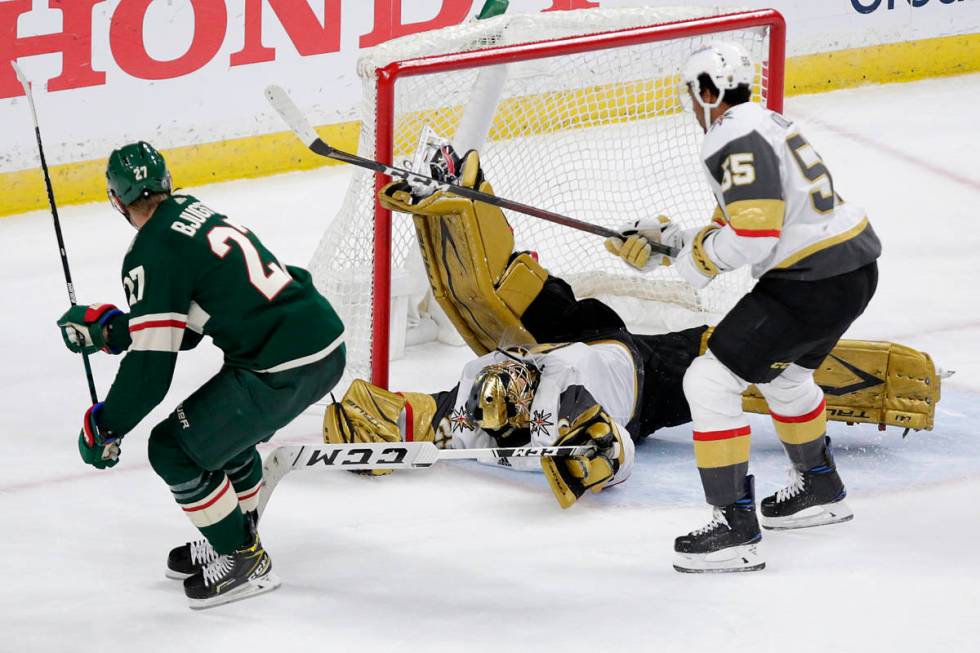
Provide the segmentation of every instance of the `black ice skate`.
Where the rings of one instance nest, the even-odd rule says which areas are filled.
[[[757,551],[757,546],[762,537],[755,511],[754,498],[754,480],[752,475],[746,477],[746,496],[732,504],[714,508],[712,520],[705,526],[675,540],[675,570],[685,573],[756,571],[765,568],[765,563]]]
[[[190,607],[194,609],[207,608],[242,599],[276,589],[282,581],[272,572],[271,559],[262,546],[258,536],[253,534],[252,541],[231,554],[218,556],[201,571],[184,580],[184,588]]]
[[[166,577],[175,580],[182,580],[202,571],[206,565],[213,561],[218,557],[217,553],[206,539],[202,538],[171,549],[168,555]],[[254,531],[257,526],[258,517],[256,511],[246,511],[245,515],[249,528]]]
[[[802,472],[791,470],[791,484],[761,501],[762,525],[765,529],[782,530],[802,528],[850,521],[853,517],[853,513],[843,500],[846,496],[846,490],[837,472],[830,449],[830,439],[828,436],[824,465]]]
[[[202,539],[173,548],[169,553],[167,563],[166,577],[176,580],[182,580],[200,572],[211,562],[218,557],[217,553],[206,539]]]

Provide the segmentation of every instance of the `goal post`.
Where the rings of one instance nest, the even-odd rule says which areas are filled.
[[[692,115],[681,115],[678,94],[679,69],[689,52],[714,40],[735,40],[746,46],[758,65],[753,97],[775,111],[782,111],[786,23],[776,10],[731,12],[722,8],[649,8],[645,9],[592,9],[529,15],[502,16],[381,44],[361,58],[358,68],[365,84],[360,153],[390,165],[409,155],[421,129],[428,125],[452,141],[470,103],[483,103],[493,117],[480,118],[489,128],[480,159],[500,195],[613,227],[659,210],[689,227],[708,222],[713,200],[702,175],[699,151],[701,136]],[[328,229],[311,263],[315,282],[337,308],[347,325],[352,376],[370,376],[371,382],[387,388],[392,291],[418,251],[409,217],[396,219],[378,204],[376,193],[390,179],[355,173],[342,210]],[[640,276],[604,252],[600,238],[536,223],[533,219],[508,213],[518,243],[539,253],[543,266],[571,282],[578,295],[634,297],[697,312],[722,313],[748,289],[748,276],[732,281],[717,280],[704,292],[693,290],[667,270]],[[479,72],[494,66],[507,69],[488,85],[479,83]],[[473,99],[473,88],[491,86],[496,97]]]

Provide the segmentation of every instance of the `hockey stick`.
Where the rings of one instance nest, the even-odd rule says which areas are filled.
[[[12,60],[11,64],[28,100],[34,124],[36,140],[55,232],[68,293],[71,306],[75,306],[77,302],[58,213],[53,191],[53,187],[45,157],[38,119],[29,80],[26,77],[16,62]],[[90,362],[86,351],[81,351],[90,398],[93,405],[98,403],[98,397]],[[115,443],[110,443],[105,446],[103,458],[107,459],[118,457],[120,447]]]
[[[387,469],[417,469],[430,467],[438,461],[467,459],[510,467],[511,458],[539,458],[545,456],[563,457],[585,455],[595,451],[591,445],[574,446],[462,449],[439,449],[433,442],[378,442],[380,443],[290,445],[277,447],[266,458],[263,464],[263,486],[260,493],[257,510],[261,516],[273,491],[284,476],[294,470],[312,468],[349,471]]]
[[[624,235],[614,230],[504,198],[484,193],[477,190],[439,181],[427,176],[400,168],[388,166],[379,162],[335,149],[321,139],[285,91],[280,87],[272,85],[266,88],[265,93],[268,100],[290,128],[309,149],[318,155],[371,170],[377,173],[428,185],[438,191],[447,191],[459,196],[521,213],[568,227],[608,238],[626,239]],[[679,253],[676,249],[657,243],[650,242],[652,251],[672,257]]]

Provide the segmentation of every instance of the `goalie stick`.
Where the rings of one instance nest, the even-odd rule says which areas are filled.
[[[37,114],[29,81],[16,62],[12,60],[11,65],[19,82],[22,86],[30,108],[34,125],[35,135],[56,237],[68,293],[70,304],[75,307],[77,302],[59,217],[53,191],[53,188],[44,152]],[[98,397],[90,362],[87,353],[81,351],[85,374],[92,404],[98,403]],[[103,454],[104,459],[119,457],[119,445],[113,442],[106,445]]]
[[[438,191],[447,191],[459,196],[521,213],[568,227],[608,238],[627,239],[624,235],[614,230],[504,198],[484,193],[477,190],[435,180],[431,177],[400,168],[389,166],[379,162],[342,151],[332,147],[321,139],[289,96],[281,87],[273,85],[266,88],[265,94],[269,102],[299,139],[313,152],[321,156],[371,170],[377,173],[427,185]],[[659,243],[650,242],[652,251],[672,257],[677,256],[678,250]]]
[[[586,455],[595,451],[591,445],[571,446],[466,449],[439,449],[433,442],[379,442],[381,443],[288,445],[277,447],[266,458],[263,464],[263,486],[260,492],[257,510],[261,516],[273,491],[285,475],[296,469],[318,469],[352,471],[384,469],[415,469],[428,468],[438,461],[470,459],[509,467],[511,458],[525,458],[549,456],[561,457]]]

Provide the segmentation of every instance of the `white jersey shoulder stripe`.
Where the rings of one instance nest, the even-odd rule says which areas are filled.
[[[145,327],[131,333],[132,343],[129,351],[153,351],[177,353],[180,349],[184,332],[184,327],[168,326]]]
[[[253,370],[258,373],[274,373],[296,368],[314,363],[324,359],[344,343],[343,332],[329,345],[325,348],[312,354],[285,362],[269,368],[260,370]]]
[[[140,316],[129,321],[129,329],[132,341],[129,351],[146,351],[169,352],[174,353],[179,351],[186,325],[187,315],[179,313],[159,313]]]
[[[205,326],[211,317],[209,313],[202,308],[197,302],[191,301],[190,306],[186,320],[188,328],[196,333],[203,334]]]

